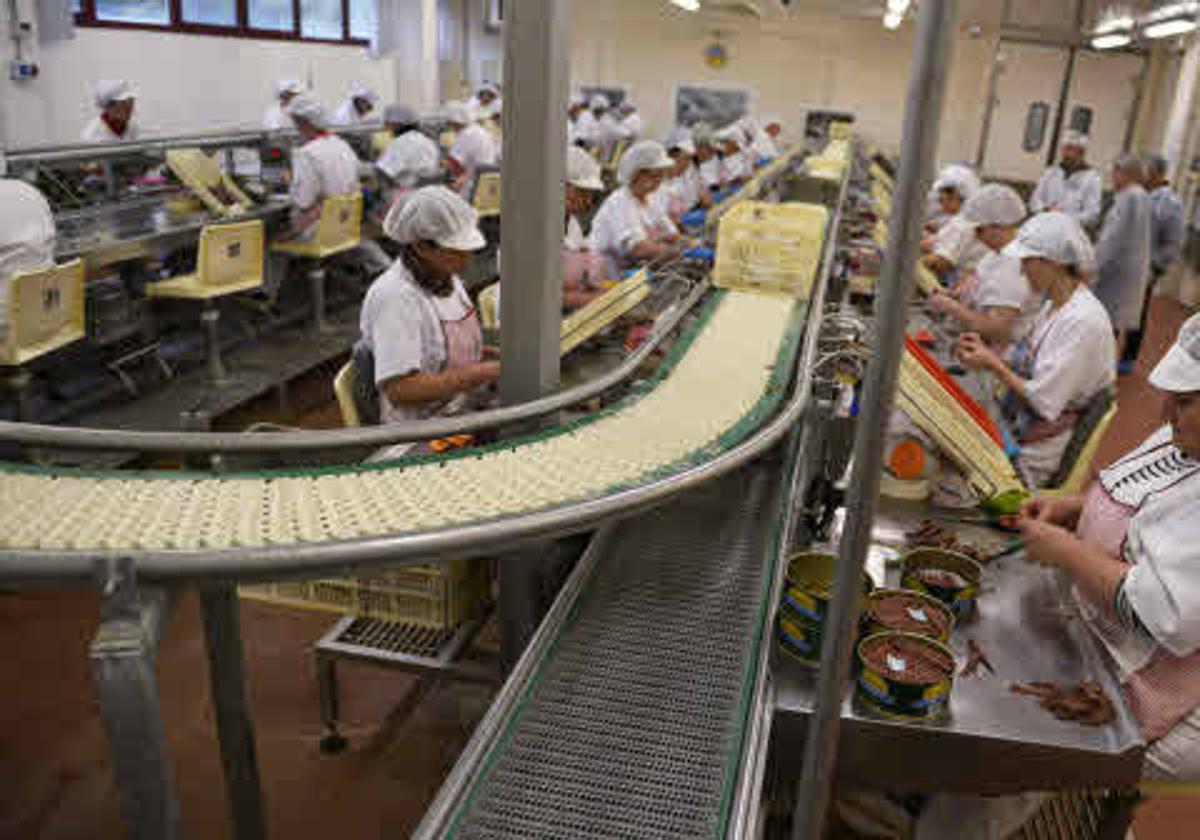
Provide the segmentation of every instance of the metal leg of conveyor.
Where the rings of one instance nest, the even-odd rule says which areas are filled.
[[[121,812],[134,840],[171,840],[180,836],[180,812],[174,790],[155,670],[162,629],[169,610],[169,597],[164,589],[137,587],[132,562],[127,559],[97,564],[101,588],[101,626],[90,648],[91,670],[108,743],[110,760],[118,789]]]
[[[217,385],[223,384],[228,380],[221,353],[219,329],[220,312],[215,300],[209,299],[204,302],[201,319],[205,334],[206,350],[206,363],[210,380]]]
[[[210,680],[234,840],[262,840],[266,837],[259,775],[253,729],[245,683],[245,668],[240,626],[239,603],[235,586],[227,583],[201,585],[200,598],[209,663]]]
[[[543,570],[547,557],[547,549],[535,548],[501,557],[498,564],[498,583],[499,587],[498,616],[501,647],[501,665],[504,673],[510,673],[515,667],[523,652],[536,631],[542,618],[542,582]]]
[[[326,321],[326,288],[325,284],[327,274],[324,264],[318,261],[309,268],[308,273],[312,311],[312,329],[318,335],[327,333],[330,329]]]

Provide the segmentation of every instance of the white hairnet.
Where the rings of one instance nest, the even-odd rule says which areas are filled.
[[[296,95],[301,95],[304,91],[303,85],[298,80],[280,80],[276,86],[276,97],[278,98],[287,94]]]
[[[990,184],[985,186],[968,199],[962,209],[962,217],[971,225],[997,225],[1018,226],[1027,215],[1026,205],[1017,192],[1008,186],[1000,184]]]
[[[326,128],[329,122],[328,112],[320,102],[308,95],[299,95],[288,104],[286,111],[293,119],[304,121],[319,129]]]
[[[740,148],[745,140],[744,134],[739,124],[735,123],[721,129],[713,135],[713,139],[720,143],[729,142],[735,142]]]
[[[692,137],[693,141],[697,146],[706,145],[712,145],[715,139],[714,132],[710,125],[703,123],[698,123],[692,127]]]
[[[489,93],[490,94],[499,97],[501,92],[499,86],[494,83],[489,81],[485,81],[477,88],[477,94]]]
[[[1059,147],[1068,146],[1075,146],[1086,150],[1089,143],[1089,136],[1076,130],[1067,130],[1064,135]]]
[[[586,107],[588,104],[588,99],[582,92],[576,92],[571,94],[569,101],[569,107]]]
[[[419,117],[416,111],[407,105],[399,104],[395,104],[387,107],[384,112],[384,123],[391,125],[414,125],[419,123]]]
[[[601,177],[601,166],[590,153],[580,147],[572,145],[567,148],[566,175],[567,182],[581,189],[596,191],[602,191],[604,187]]]
[[[597,94],[591,98],[589,106],[593,110],[607,110],[612,106],[609,100],[604,94]]]
[[[632,113],[637,111],[637,105],[630,99],[626,98],[618,105],[617,110],[623,113]]]
[[[442,186],[428,186],[411,193],[405,201],[394,206],[385,219],[383,226],[384,233],[401,245],[424,241],[431,241],[444,248],[461,251],[474,251],[483,248],[486,242],[478,228],[476,212],[458,194]]]
[[[646,170],[663,170],[674,166],[674,162],[667,154],[662,144],[652,140],[642,140],[630,146],[621,159],[618,173],[620,184],[625,185],[630,184],[638,172]]]
[[[1175,343],[1154,369],[1149,378],[1150,384],[1160,390],[1176,393],[1189,393],[1200,391],[1200,315],[1193,315],[1182,327]]]
[[[1065,266],[1074,266],[1083,274],[1090,274],[1095,264],[1095,254],[1090,239],[1076,220],[1071,216],[1058,212],[1048,212],[1034,216],[1021,227],[1013,244],[1011,253],[1021,259],[1038,257]]]
[[[969,200],[980,187],[979,178],[971,168],[962,164],[952,164],[942,169],[933,187],[935,193],[945,189],[951,189],[957,192],[964,201]]]
[[[471,109],[466,103],[458,101],[453,101],[445,104],[443,108],[443,117],[445,121],[451,124],[467,126],[474,121]]]
[[[696,151],[696,146],[693,140],[691,131],[686,128],[677,128],[668,138],[666,145],[668,151],[677,149],[689,155],[695,155]]]
[[[97,108],[102,110],[114,103],[135,99],[136,95],[132,87],[127,81],[119,80],[103,80],[96,83],[94,90],[94,100]]]
[[[372,90],[360,82],[356,82],[350,86],[349,94],[352,99],[363,99],[373,104],[378,101],[378,95]]]

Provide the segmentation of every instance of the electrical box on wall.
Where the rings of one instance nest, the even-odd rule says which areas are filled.
[[[15,81],[26,81],[31,80],[37,77],[39,73],[39,66],[35,63],[17,59],[9,62],[9,79]]]

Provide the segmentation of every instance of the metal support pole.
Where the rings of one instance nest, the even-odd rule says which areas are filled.
[[[501,397],[509,405],[535,400],[558,389],[562,280],[561,249],[565,216],[566,100],[568,80],[568,0],[526,0],[506,6],[504,73],[501,239],[504,291],[501,303]],[[514,665],[540,622],[541,582],[546,551],[538,548],[501,558],[499,566],[500,587],[499,610],[502,658],[506,671]]]
[[[240,629],[239,605],[235,586],[227,582],[200,586],[200,598],[209,663],[210,681],[234,840],[263,840],[266,835],[253,729],[245,686],[244,661]]]
[[[201,319],[204,330],[206,343],[206,361],[210,380],[216,384],[223,384],[227,378],[221,354],[219,328],[220,312],[216,302],[210,299],[204,301]]]
[[[858,582],[869,545],[878,496],[885,426],[893,404],[903,345],[908,307],[915,281],[912,268],[918,255],[925,192],[932,177],[957,0],[927,0],[920,5],[913,69],[909,85],[896,193],[885,260],[882,267],[876,311],[878,320],[874,353],[868,372],[855,442],[853,471],[846,505],[847,519],[841,542],[832,600],[823,641],[814,717],[808,730],[792,834],[793,840],[815,840],[822,836],[825,812],[835,776],[842,704],[851,670],[851,657],[858,618]]]
[[[89,653],[92,675],[108,742],[110,760],[117,785],[122,815],[134,840],[171,840],[180,836],[180,815],[174,789],[155,670],[159,640],[170,602],[165,590],[156,588],[138,589],[131,559],[97,563],[97,574],[101,587],[101,625]]]
[[[309,281],[314,333],[320,335],[329,331],[325,318],[326,310],[325,300],[326,296],[325,291],[326,268],[320,263],[315,263],[308,272]]]

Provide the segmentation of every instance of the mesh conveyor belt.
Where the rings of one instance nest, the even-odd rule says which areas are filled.
[[[622,524],[523,700],[452,827],[452,836],[463,838],[656,838],[715,837],[721,835],[741,751],[754,662],[759,643],[774,545],[780,471],[774,464],[759,464],[686,496],[669,508]]]

